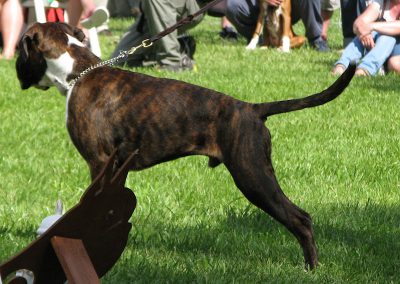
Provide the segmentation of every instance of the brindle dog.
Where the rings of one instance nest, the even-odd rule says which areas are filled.
[[[122,162],[134,151],[139,150],[131,170],[141,170],[163,162],[190,155],[204,155],[210,157],[209,166],[214,167],[222,162],[231,174],[237,186],[248,200],[284,225],[297,239],[303,249],[306,266],[313,269],[318,263],[311,218],[306,212],[295,205],[285,196],[278,183],[271,160],[271,136],[264,123],[268,116],[321,105],[333,100],[346,88],[353,76],[355,68],[351,66],[334,84],[320,93],[297,99],[256,104],[244,102],[210,89],[175,80],[158,78],[142,74],[109,67],[96,68],[79,78],[73,87],[68,89],[68,83],[89,67],[101,61],[82,44],[83,32],[66,24],[55,23],[35,24],[28,29],[23,36],[19,46],[19,56],[16,63],[18,77],[24,90],[32,86],[45,89],[55,84],[61,93],[67,95],[67,128],[73,143],[89,165],[92,177],[96,177],[108,159],[114,148],[118,148],[118,161]]]

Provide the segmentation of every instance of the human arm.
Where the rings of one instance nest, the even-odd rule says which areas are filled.
[[[356,19],[353,25],[353,32],[360,38],[367,35],[371,33],[372,29],[372,23],[377,22],[375,21],[379,18],[380,12],[380,5],[374,2],[373,3],[369,5],[365,11]]]
[[[265,0],[268,5],[271,6],[277,7],[282,4],[283,0]]]
[[[398,20],[394,21],[386,22],[373,22],[371,25],[371,30],[375,31],[381,34],[389,35],[390,36],[396,36],[400,35],[400,21]]]

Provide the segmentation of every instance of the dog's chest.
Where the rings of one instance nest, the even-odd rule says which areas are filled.
[[[51,59],[46,58],[47,68],[45,74],[45,76],[39,84],[39,85],[44,84],[44,85],[49,84],[45,81],[49,80],[60,90],[65,90],[68,86],[67,77],[73,72],[74,64],[75,60],[74,60],[67,51],[58,57],[59,58]]]
[[[269,29],[273,30],[278,31],[281,25],[281,21],[280,19],[285,16],[284,15],[283,10],[281,6],[278,7],[272,11],[273,12],[267,13],[267,20],[266,24],[269,25]]]
[[[266,45],[270,45],[275,46],[277,47],[281,45],[281,37],[282,37],[284,17],[285,17],[284,12],[281,6],[277,7],[279,8],[271,9],[267,9],[267,16],[265,22],[264,28],[264,32],[263,33],[265,38],[264,41]]]

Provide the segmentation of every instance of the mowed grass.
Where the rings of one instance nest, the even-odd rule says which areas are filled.
[[[130,173],[126,185],[136,193],[138,205],[131,219],[133,226],[126,249],[115,267],[101,280],[106,283],[398,283],[400,260],[400,188],[399,77],[391,73],[383,77],[354,79],[343,95],[328,104],[320,107],[271,117],[266,123],[272,134],[274,168],[281,186],[288,197],[313,216],[320,266],[311,273],[303,270],[303,254],[296,240],[279,224],[247,201],[237,189],[224,165],[209,170],[206,157],[190,157],[158,165],[145,171]],[[43,218],[53,213],[56,200],[61,197],[67,210],[75,205],[90,182],[87,166],[72,144],[65,128],[65,99],[53,88],[46,92],[33,89],[21,92],[14,69],[15,62],[0,61],[0,262],[4,261],[34,240],[36,230]],[[214,18],[207,18],[191,32],[197,40],[197,72],[163,73],[148,69],[134,70],[156,76],[174,78],[216,90],[245,101],[262,102],[300,97],[321,91],[335,80],[328,72],[340,53],[341,41],[339,18],[336,12],[330,33],[331,53],[321,54],[307,47],[285,54],[272,50],[245,51],[243,38],[237,43],[224,42],[218,37],[219,21]],[[104,59],[110,55],[119,37],[133,20],[129,19],[111,19],[110,26],[114,33],[113,37],[101,37]],[[295,29],[302,34],[304,28],[299,23]]]

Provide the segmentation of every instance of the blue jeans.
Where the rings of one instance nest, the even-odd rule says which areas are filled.
[[[368,51],[362,44],[358,37],[354,38],[352,42],[346,47],[341,57],[334,65],[340,64],[345,65],[346,69],[351,61],[355,61],[358,63],[358,67],[367,71],[371,75],[375,75],[379,69],[392,54],[397,41],[395,37],[391,36],[383,35],[373,32],[372,35],[374,39],[375,44],[374,48]]]

